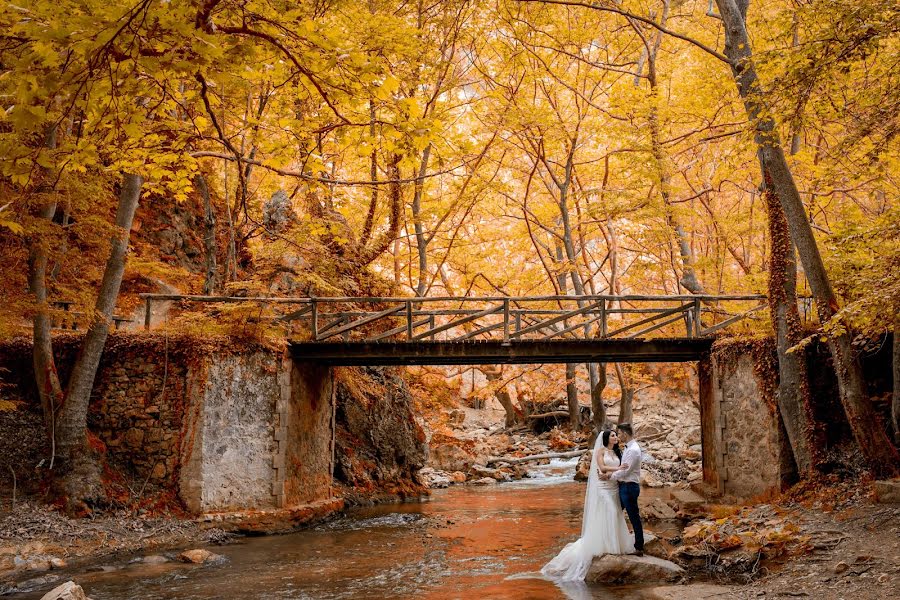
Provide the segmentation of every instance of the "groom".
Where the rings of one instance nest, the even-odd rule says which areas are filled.
[[[604,474],[603,478],[619,481],[619,494],[621,505],[625,510],[631,523],[635,538],[635,553],[638,557],[643,555],[644,540],[643,531],[638,504],[638,497],[640,493],[640,480],[641,450],[636,440],[635,441],[631,423],[620,423],[617,428],[619,440],[625,443],[625,448],[620,462],[629,468],[609,474]]]

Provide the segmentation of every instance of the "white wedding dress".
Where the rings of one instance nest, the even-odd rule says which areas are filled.
[[[579,581],[584,579],[594,557],[604,554],[627,554],[634,551],[633,536],[628,531],[618,495],[618,482],[610,480],[600,480],[597,470],[598,453],[595,447],[593,453],[585,500],[581,537],[563,548],[559,554],[542,568],[541,572],[544,576],[557,581]],[[619,467],[619,460],[613,453],[600,446],[600,458],[607,467]]]

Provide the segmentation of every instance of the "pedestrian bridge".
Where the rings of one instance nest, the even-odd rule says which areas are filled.
[[[251,298],[146,294],[146,324],[148,328],[153,301],[247,302],[260,304],[261,319],[285,327],[291,340],[290,351],[295,360],[332,365],[386,365],[627,362],[674,362],[699,360],[709,349],[717,333],[766,307],[765,297],[757,295],[614,296],[604,295],[579,296],[479,297],[361,297]]]

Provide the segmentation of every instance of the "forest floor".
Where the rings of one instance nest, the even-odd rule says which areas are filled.
[[[662,600],[682,600],[706,598],[728,599],[795,598],[874,600],[897,598],[900,587],[900,504],[874,504],[867,493],[846,496],[847,490],[854,483],[846,482],[833,491],[845,498],[839,507],[833,507],[822,501],[788,501],[778,506],[779,517],[797,526],[794,548],[783,556],[770,560],[763,560],[746,574],[713,574],[713,583],[697,583],[656,589],[656,595]],[[750,579],[747,583],[735,585],[735,580]],[[865,491],[865,483],[858,486]]]

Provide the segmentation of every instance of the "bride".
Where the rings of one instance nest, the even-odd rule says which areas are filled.
[[[583,580],[591,564],[593,557],[603,554],[626,554],[634,552],[633,539],[627,528],[618,495],[618,482],[611,480],[600,480],[600,472],[612,472],[624,469],[628,465],[621,465],[621,451],[618,447],[618,437],[615,431],[605,430],[598,438],[593,451],[585,499],[581,537],[563,548],[557,556],[542,568],[541,574],[554,580],[571,581]]]

